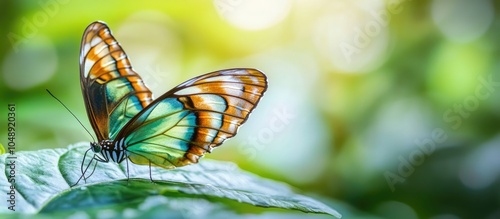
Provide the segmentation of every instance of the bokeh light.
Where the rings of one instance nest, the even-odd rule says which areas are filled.
[[[181,70],[181,58],[183,55],[183,49],[177,35],[173,31],[173,25],[169,17],[164,12],[149,10],[137,12],[127,17],[122,23],[122,25],[117,27],[115,33],[120,42],[129,56],[135,70],[140,73],[145,82],[154,94],[165,93],[179,81],[178,74],[170,74]]]
[[[56,72],[58,64],[58,56],[55,48],[52,42],[47,37],[41,36],[36,37],[19,44],[16,48],[10,51],[5,58],[3,62],[3,78],[7,86],[15,90],[24,90],[29,89],[44,83],[50,79]]]
[[[315,42],[318,50],[332,65],[332,67],[338,71],[348,73],[365,73],[373,70],[380,66],[388,50],[389,40],[388,26],[391,18],[391,14],[385,10],[385,6],[382,1],[366,1],[362,3],[355,1],[353,2],[333,2],[326,6],[332,8],[321,15],[316,23]]]
[[[468,1],[466,0],[433,0],[431,5],[432,17],[435,23],[439,29],[449,40],[459,42],[470,42],[482,36],[487,31],[493,20],[495,12],[491,0]]]
[[[246,30],[259,30],[269,28],[281,22],[288,14],[292,5],[292,1],[282,0],[269,1],[261,0],[214,0],[214,5],[220,15],[231,24],[238,28]]]

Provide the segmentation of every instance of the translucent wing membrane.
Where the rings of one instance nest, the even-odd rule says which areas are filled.
[[[209,73],[189,80],[171,90],[157,99],[145,108],[128,123],[118,135],[116,139],[124,139],[129,159],[136,164],[150,164],[167,168],[171,168],[198,162],[200,157],[236,134],[238,129],[247,119],[267,88],[267,79],[263,73],[254,69],[230,69]]]
[[[93,128],[96,133],[99,140],[110,139],[114,139],[119,132],[125,125],[128,122],[144,108],[152,102],[152,95],[139,76],[132,68],[126,54],[119,44],[112,35],[110,30],[107,25],[101,22],[95,22],[88,26],[84,33],[81,45],[80,60],[80,73],[82,90],[89,118]]]
[[[153,101],[151,93],[137,73],[133,70],[125,52],[112,35],[110,30],[103,22],[94,22],[85,30],[81,44],[80,65],[81,86],[90,121],[100,141],[92,144],[92,151],[100,153],[102,157],[94,157],[93,160],[104,162],[112,161],[119,162],[127,158],[137,164],[159,166],[165,168],[172,168],[198,162],[203,155],[235,135],[239,127],[244,123],[267,89],[267,77],[261,72],[254,69],[230,69],[209,73],[186,81]],[[85,175],[91,163],[85,169],[82,163],[82,179],[90,177]]]

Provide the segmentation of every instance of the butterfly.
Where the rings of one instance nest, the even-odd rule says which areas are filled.
[[[184,82],[155,99],[137,72],[133,69],[126,53],[112,34],[110,28],[103,22],[97,21],[90,24],[84,32],[81,44],[80,57],[80,78],[83,97],[89,119],[98,141],[90,143],[90,147],[85,153],[81,168],[82,175],[75,185],[83,178],[89,178],[85,174],[91,164],[84,168],[85,157],[89,151],[94,152],[91,162],[95,161],[94,170],[98,162],[112,162],[120,163],[125,160],[129,161],[139,165],[149,165],[151,182],[151,166],[155,166],[170,169],[196,163],[205,154],[235,135],[238,129],[247,119],[262,97],[267,88],[267,76],[257,69],[240,68],[221,70],[201,75]]]

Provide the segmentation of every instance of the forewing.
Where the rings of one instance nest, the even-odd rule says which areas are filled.
[[[85,31],[82,39],[80,55],[80,69],[81,85],[88,116],[93,128],[97,135],[99,140],[108,139],[114,139],[124,125],[144,108],[152,102],[152,95],[139,76],[132,68],[126,54],[120,45],[112,35],[110,30],[106,24],[98,21],[89,25]]]
[[[236,134],[239,127],[244,123],[263,95],[267,88],[267,77],[261,72],[254,69],[229,69],[210,73],[194,78],[185,82],[158,98],[129,122],[116,139],[124,139],[129,159],[136,164],[151,164],[167,168],[171,168],[198,162],[199,158]]]

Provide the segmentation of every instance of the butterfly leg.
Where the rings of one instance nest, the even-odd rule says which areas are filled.
[[[88,149],[85,153],[83,159],[81,163],[81,175],[77,181],[77,182],[71,185],[70,186],[70,187],[74,187],[75,186],[79,183],[82,178],[84,178],[84,182],[85,180],[85,173],[88,168],[90,164],[90,162],[85,169],[84,171],[84,167],[85,159],[87,155],[87,154],[90,149]]]
[[[87,154],[91,149],[89,148],[84,154],[83,161],[82,159],[81,166],[81,173],[83,177],[85,172],[84,170],[84,166],[85,160],[87,156]],[[84,176],[84,180],[86,180],[85,178]],[[79,181],[81,179],[80,177]],[[78,182],[75,184],[76,185]]]
[[[70,186],[71,187],[72,187],[78,184],[81,179],[83,178],[86,184],[86,179],[90,178],[90,176],[92,176],[96,169],[97,163],[100,162],[106,162],[106,164],[109,160],[104,159],[94,154],[94,155],[90,162],[83,171],[83,162],[85,161],[86,153],[82,162],[82,174],[81,176],[76,183]],[[95,162],[94,167],[91,173],[87,176],[85,176],[85,174],[88,170],[92,163],[93,162]]]
[[[97,164],[99,160],[96,158],[95,158],[95,154],[93,159],[92,159],[90,164],[88,165],[90,166],[91,163],[95,160],[95,164],[93,169],[91,173],[89,173],[91,174],[85,177],[84,175],[84,180],[86,183],[86,179],[90,178],[90,176],[92,176],[96,169]]]
[[[156,183],[155,182],[152,178],[152,172],[151,165],[151,161],[149,161],[149,173],[150,179],[152,183]]]
[[[89,176],[92,176],[96,169],[97,163],[100,162],[107,162],[109,161],[102,158],[95,154],[94,155],[94,156],[91,161],[91,162],[95,161],[95,164],[93,169],[91,173],[86,177],[84,177],[85,182],[87,181],[85,180],[91,177]]]
[[[130,174],[129,173],[129,165],[128,158],[126,158],[127,173],[127,185],[129,185]]]
[[[70,186],[70,187],[74,187],[75,186],[79,183],[82,178],[83,178],[86,183],[86,179],[92,175],[95,170],[97,164],[97,160],[96,163],[92,172],[88,177],[85,177],[85,174],[93,161],[96,160],[95,157],[91,159],[90,163],[87,165],[85,169],[83,169],[83,163],[85,162],[85,158],[86,154],[85,153],[84,159],[83,159],[81,168],[82,174],[79,178],[75,184],[71,185]]]
[[[77,180],[77,182],[69,186],[72,187],[73,187],[77,185],[81,179],[82,179],[83,175]]]

